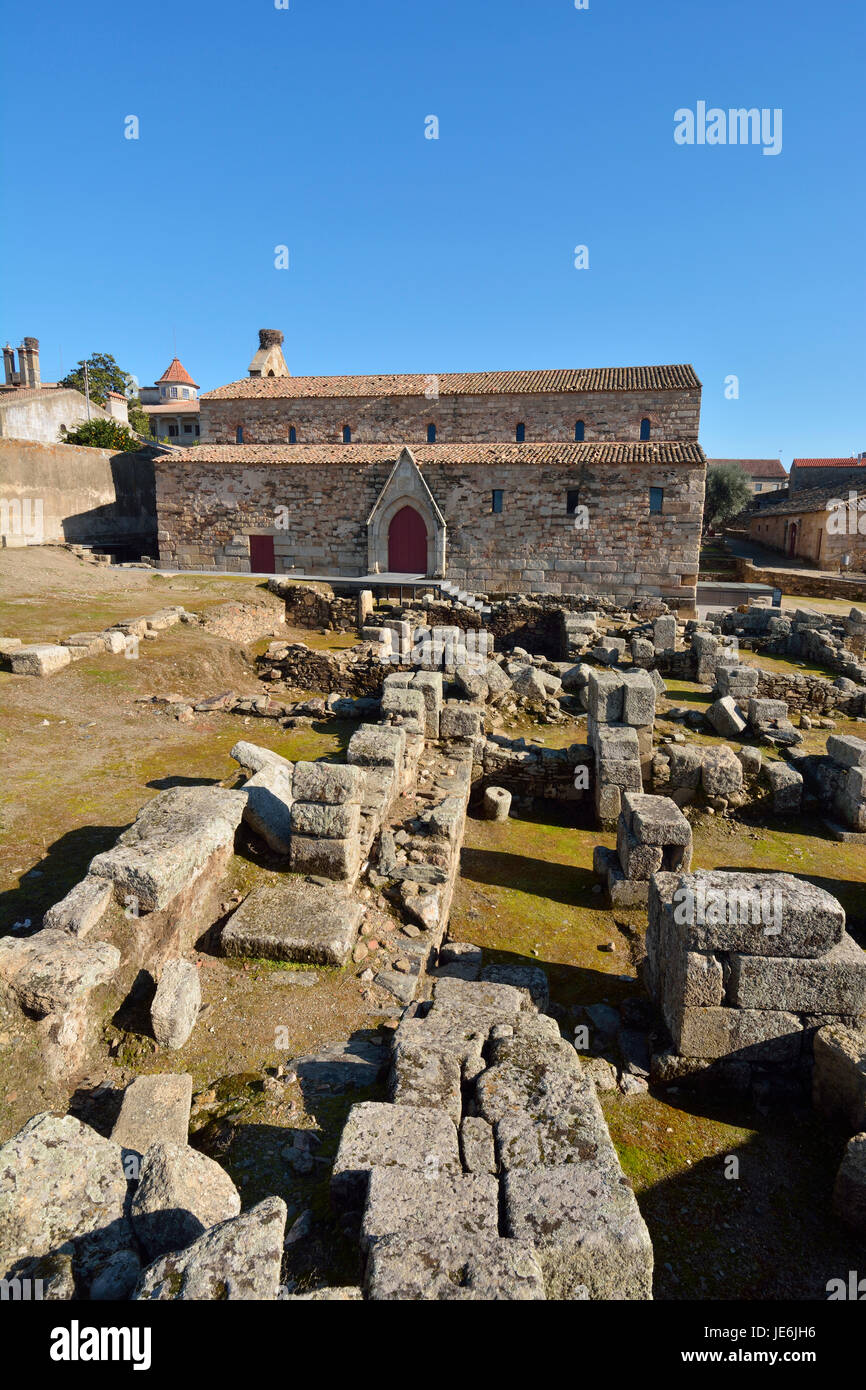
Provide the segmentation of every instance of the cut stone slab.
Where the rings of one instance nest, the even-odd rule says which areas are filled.
[[[256,774],[270,767],[281,769],[287,776],[292,777],[294,770],[294,764],[271,750],[259,746],[247,741],[241,740],[233,746],[229,755],[246,771],[252,774]]]
[[[359,839],[335,839],[302,835],[294,825],[291,844],[291,866],[293,873],[324,877],[339,882],[347,882],[355,879],[360,868],[361,850]],[[299,803],[295,803],[296,811]]]
[[[814,1036],[813,1103],[820,1112],[830,1119],[842,1118],[852,1132],[866,1131],[866,1031],[856,1031],[838,1023],[821,1028]]]
[[[209,1228],[240,1214],[241,1206],[240,1196],[230,1177],[216,1162],[187,1145],[159,1142],[149,1146],[142,1160],[138,1184],[132,1200],[131,1215],[135,1234],[142,1246],[147,1260],[151,1261],[162,1255],[188,1246]]]
[[[336,1044],[317,1053],[295,1057],[291,1063],[291,1069],[297,1074],[302,1090],[321,1091],[339,1093],[373,1086],[380,1080],[388,1064],[388,1050],[369,1038],[353,1036],[344,1044]]]
[[[155,1038],[160,1045],[173,1049],[182,1048],[192,1032],[201,1007],[201,992],[199,972],[194,964],[184,960],[176,959],[167,961],[162,968],[156,992],[151,1007],[151,1020]]]
[[[780,1009],[800,1012],[858,1016],[866,1014],[866,954],[846,932],[841,942],[821,957],[806,959],[732,954],[729,958],[730,972],[727,994],[728,1002],[742,1009]]]
[[[53,644],[34,644],[17,647],[6,654],[13,674],[36,676],[45,676],[53,674],[71,663],[71,654],[69,648]]]
[[[365,1102],[352,1107],[342,1133],[331,1176],[331,1198],[336,1209],[344,1213],[360,1213],[365,1205],[370,1171],[376,1167],[395,1167],[416,1172],[435,1170],[442,1173],[461,1173],[457,1129],[453,1121],[445,1112],[436,1109],[374,1102]]]
[[[43,920],[43,929],[60,930],[78,937],[83,937],[90,933],[102,918],[114,897],[113,885],[107,880],[88,875],[71,889],[66,896],[47,911]]]
[[[794,1062],[801,1056],[803,1034],[801,1022],[795,1014],[781,1011],[718,1007],[703,1008],[685,1008],[672,1031],[676,1049],[682,1056],[709,1059],[736,1055],[736,1060],[762,1062]]]
[[[747,727],[747,722],[738,707],[734,698],[729,695],[721,698],[709,706],[705,712],[705,717],[718,735],[727,738],[738,738],[744,733]]]
[[[241,790],[247,797],[242,819],[277,854],[285,857],[290,853],[293,824],[292,799],[292,778],[283,769],[273,765],[268,765],[247,780]]]
[[[459,1127],[461,1117],[462,1103],[460,1061],[452,1054],[438,1051],[428,1045],[398,1041],[394,1047],[390,1085],[390,1096],[392,1103],[444,1110]]]
[[[120,836],[114,848],[95,857],[88,872],[115,882],[115,895],[122,899],[134,898],[143,912],[163,909],[203,869],[213,854],[232,843],[246,805],[246,793],[215,787],[172,788],[160,793],[141,810],[134,824]]]
[[[827,755],[835,762],[844,767],[861,767],[866,768],[866,740],[854,737],[831,734],[828,738],[826,747]]]
[[[764,775],[772,795],[772,809],[775,814],[796,814],[801,810],[803,794],[803,777],[799,771],[785,763],[778,761],[768,761],[764,768]]]
[[[406,734],[404,729],[396,726],[364,725],[352,736],[349,742],[346,755],[348,764],[366,767],[402,767],[406,748]]]
[[[546,1013],[549,1006],[549,984],[546,972],[541,967],[501,964],[492,964],[483,968],[480,975],[481,980],[488,983],[505,985],[528,991],[535,1007],[541,1013]]]
[[[855,1231],[866,1234],[866,1133],[858,1133],[849,1140],[835,1182],[833,1194],[833,1210],[840,1220]]]
[[[434,999],[437,1006],[442,1005],[449,1009],[465,1010],[470,1013],[477,1012],[479,1016],[492,1015],[500,1017],[502,1021],[507,1021],[525,1008],[534,1007],[528,988],[517,988],[509,984],[490,982],[469,982],[456,979],[443,978],[434,983]]]
[[[296,802],[294,807],[293,828],[294,832],[300,835],[331,839],[343,839],[357,837],[359,832],[361,809],[359,804],[328,805],[322,803]]]
[[[58,1252],[72,1255],[78,1272],[86,1282],[118,1250],[134,1245],[132,1229],[125,1214],[128,1188],[120,1147],[71,1116],[34,1115],[0,1150],[0,1278],[12,1275],[24,1261]]]
[[[643,1300],[652,1298],[653,1251],[650,1237],[632,1190],[624,1176],[612,1177],[600,1174],[592,1163],[512,1169],[503,1176],[503,1200],[507,1233],[534,1246],[544,1274],[548,1299],[571,1299],[582,1285],[592,1298],[602,1300]]]
[[[278,1294],[287,1210],[285,1203],[277,1197],[269,1197],[247,1212],[209,1229],[184,1250],[164,1255],[144,1270],[133,1296],[135,1300],[219,1301],[224,1300],[275,1300]]]
[[[359,766],[304,762],[299,762],[294,765],[293,793],[296,801],[309,802],[319,802],[333,805],[360,802],[363,788],[363,774]]]
[[[0,983],[10,991],[22,1007],[41,1017],[63,1011],[84,998],[95,988],[111,980],[121,963],[120,951],[106,942],[87,943],[62,930],[44,928],[30,937],[21,939],[9,937],[0,938]]]
[[[490,1173],[439,1175],[433,1163],[423,1171],[418,1172],[392,1167],[374,1167],[371,1171],[361,1230],[361,1246],[366,1250],[385,1235],[399,1234],[411,1238],[429,1238],[432,1224],[436,1240],[496,1240],[498,1236],[498,1182]]]
[[[654,922],[663,914],[685,949],[699,951],[728,951],[766,956],[820,957],[841,941],[845,927],[845,913],[840,903],[826,891],[789,874],[704,870],[688,874],[659,874],[650,882],[650,937]]]
[[[342,965],[353,949],[364,911],[363,905],[337,889],[297,880],[264,883],[252,891],[229,920],[222,932],[222,950],[228,956],[248,956],[323,965]]]
[[[395,1034],[394,1045],[413,1044],[442,1053],[446,1052],[458,1059],[464,1074],[468,1070],[475,1074],[482,1068],[481,1054],[489,1032],[497,1018],[486,1014],[478,1015],[437,1005],[424,1017],[403,1017]]]
[[[430,1238],[414,1239],[401,1235],[390,1235],[376,1242],[371,1251],[366,1270],[365,1290],[368,1300],[381,1301],[532,1301],[545,1299],[544,1280],[532,1243],[501,1238],[484,1242],[479,1239],[439,1240],[433,1234]]]
[[[497,1168],[492,1126],[481,1117],[468,1115],[463,1118],[460,1128],[460,1143],[463,1166],[467,1172],[496,1174]]]
[[[192,1076],[188,1074],[173,1074],[159,1073],[137,1077],[125,1090],[119,1114],[112,1131],[112,1141],[126,1150],[142,1155],[155,1143],[164,1142],[183,1145],[187,1144],[192,1095]]]
[[[743,767],[732,748],[726,746],[703,748],[702,753],[701,782],[705,795],[710,798],[729,798],[741,792],[743,785]]]

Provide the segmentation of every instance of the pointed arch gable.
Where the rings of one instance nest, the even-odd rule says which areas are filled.
[[[388,538],[390,523],[401,509],[408,505],[417,511],[425,524],[427,535],[427,575],[445,575],[446,521],[410,449],[403,448],[367,519],[368,539],[368,565],[371,573],[382,573],[388,571]]]

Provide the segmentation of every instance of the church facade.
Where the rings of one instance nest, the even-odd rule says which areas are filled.
[[[694,606],[707,460],[698,442],[701,384],[690,366],[347,377],[292,377],[282,356],[282,334],[264,329],[247,377],[201,396],[201,445],[156,460],[160,564],[168,568],[206,568],[333,577],[395,574],[447,578],[472,592],[660,596],[686,611]]]

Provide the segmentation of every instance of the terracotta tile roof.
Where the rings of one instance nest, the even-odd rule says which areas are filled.
[[[847,506],[848,499],[847,490],[841,496],[838,484],[787,493],[777,502],[770,502],[761,506],[759,510],[749,513],[750,520],[759,520],[766,515],[789,515],[825,511],[831,501],[844,501]],[[858,489],[859,499],[858,510],[866,510],[866,492]]]
[[[466,395],[559,393],[568,392],[676,390],[699,388],[701,384],[690,364],[586,369],[562,369],[465,373],[245,378],[205,393],[202,399],[218,399],[425,396],[434,380],[440,396]]]
[[[198,383],[195,383],[177,357],[174,357],[169,366],[163,374],[158,380],[156,384],[167,383],[180,383],[198,388]]]
[[[707,460],[699,444],[672,442],[515,443],[417,444],[410,449],[418,464],[510,464],[571,466],[609,464],[676,464],[702,467]],[[402,451],[402,446],[391,444],[331,444],[316,445],[203,444],[173,456],[173,461],[208,464],[245,465],[249,467],[305,464],[359,467],[382,463],[395,463]]]
[[[200,403],[198,399],[187,399],[152,405],[146,404],[142,405],[141,409],[148,414],[198,414],[200,410]]]
[[[729,459],[712,458],[707,460],[708,467],[716,466],[733,463],[739,465],[752,479],[787,479],[787,474],[780,460],[776,458],[766,459],[745,459],[741,458]]]
[[[866,467],[866,460],[855,457],[848,458],[811,458],[793,459],[792,468],[804,469],[815,468],[849,468]]]

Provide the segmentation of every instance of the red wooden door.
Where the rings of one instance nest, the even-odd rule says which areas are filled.
[[[275,573],[274,537],[270,535],[250,535],[250,567],[252,573]]]
[[[394,573],[419,573],[426,576],[427,568],[427,532],[423,519],[413,507],[407,505],[400,509],[391,520],[388,536],[388,569]]]

